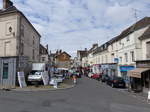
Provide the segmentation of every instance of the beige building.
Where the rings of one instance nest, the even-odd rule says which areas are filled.
[[[26,74],[31,68],[30,66],[32,62],[39,62],[39,50],[40,40],[41,36],[25,16],[22,12],[17,9],[10,0],[3,0],[3,9],[0,10],[0,85],[4,86],[14,86],[16,82],[16,72],[19,71],[24,71],[26,76]],[[2,81],[3,83],[2,85],[1,83]]]
[[[0,57],[20,56],[25,56],[29,58],[29,61],[34,62],[38,62],[39,60],[39,51],[40,35],[37,31],[29,21],[24,15],[23,13],[19,11],[16,7],[12,6],[6,7],[5,5],[1,11],[0,9],[0,52]],[[6,1],[8,0],[3,0]]]
[[[48,46],[47,44],[45,48],[44,46],[40,44],[40,52],[39,50],[40,54],[40,62],[50,64],[50,58],[48,50]]]

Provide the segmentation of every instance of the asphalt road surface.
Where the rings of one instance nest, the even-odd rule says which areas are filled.
[[[54,91],[49,91],[31,92],[27,92],[7,91],[0,91],[0,112],[150,112],[150,105],[145,102],[140,100],[140,99],[132,97],[132,96],[124,92],[118,91],[117,89],[113,88],[110,87],[97,81],[84,77],[83,78],[78,80],[78,82],[77,86],[71,89]]]

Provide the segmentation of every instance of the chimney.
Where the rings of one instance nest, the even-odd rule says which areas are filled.
[[[12,2],[9,0],[3,0],[3,9],[6,9],[12,6],[13,6],[13,2]]]
[[[48,43],[46,46],[47,52],[48,50]]]
[[[94,45],[93,43],[93,48],[97,48],[98,46],[98,44],[96,42]]]
[[[85,48],[85,51],[87,51],[87,48]]]

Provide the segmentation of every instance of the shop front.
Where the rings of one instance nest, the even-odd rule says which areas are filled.
[[[150,88],[150,60],[147,60],[143,61],[137,61],[136,64],[137,68],[128,72],[128,76],[131,77],[131,89],[134,91],[147,93]]]
[[[124,65],[125,66],[121,66],[119,67],[121,75],[121,76],[126,82],[127,83],[129,79],[128,75],[127,74],[128,71],[135,69],[135,67],[134,66]]]
[[[110,64],[102,64],[101,66],[101,70],[104,76],[105,75],[112,76],[116,76],[117,74],[117,64],[112,63]]]

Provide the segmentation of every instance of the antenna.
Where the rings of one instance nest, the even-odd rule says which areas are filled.
[[[132,8],[134,15],[135,21],[137,22],[138,21],[138,17],[137,12],[141,12],[140,11],[134,8]]]
[[[135,23],[131,29],[130,29],[132,33],[135,29],[135,27],[137,20],[138,22],[138,18],[137,14],[138,10],[134,8],[132,8],[134,14],[135,22]]]

